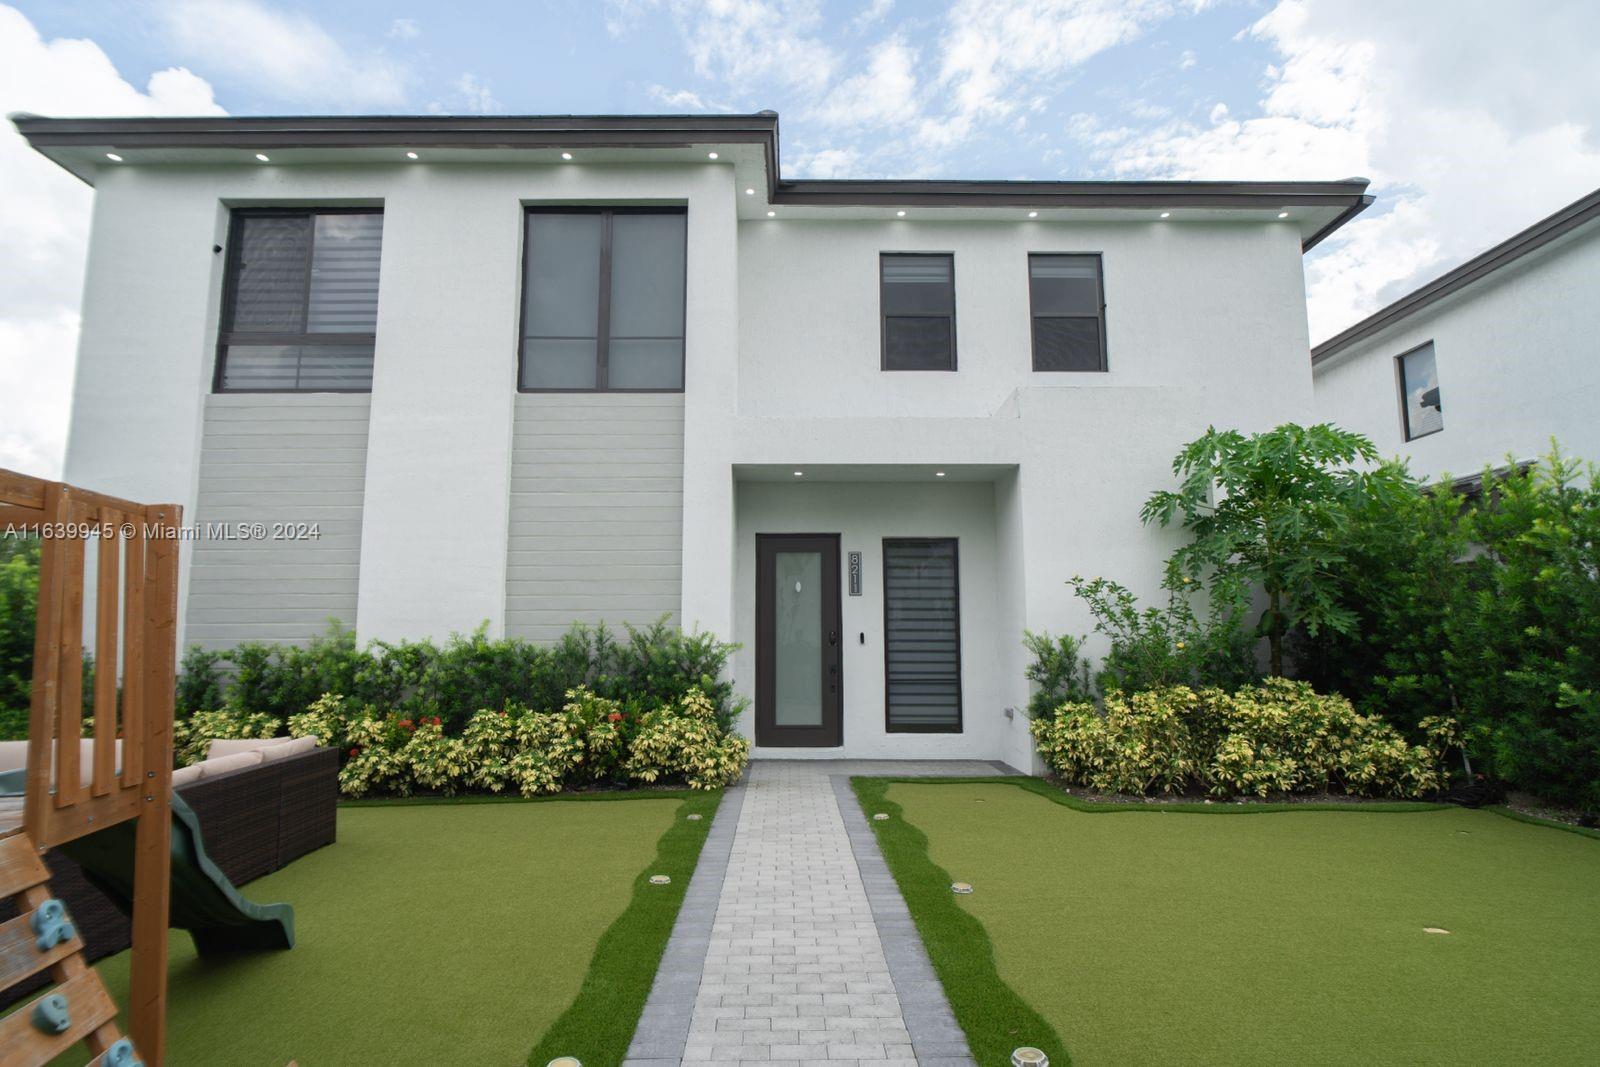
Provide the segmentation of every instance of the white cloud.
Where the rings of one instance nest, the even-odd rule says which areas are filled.
[[[390,37],[403,40],[415,39],[421,35],[421,29],[415,20],[410,18],[396,18],[391,23],[388,33]]]
[[[1180,70],[1188,70],[1197,65],[1198,58],[1195,51],[1186,49],[1180,54],[1178,66]]]
[[[799,153],[795,155],[792,165],[786,172],[786,176],[824,179],[860,176],[860,155],[853,149],[826,149],[811,153]]]
[[[1175,5],[1167,0],[959,0],[950,10],[943,39],[940,78],[951,95],[952,110],[964,130],[974,119],[1002,117],[1014,110],[1016,95],[1058,77],[1099,54],[1139,37],[1147,28],[1175,14]]]
[[[919,54],[898,37],[892,37],[875,46],[871,51],[866,70],[835,85],[814,113],[814,117],[834,127],[848,129],[877,125],[901,124],[914,120],[920,110],[916,72]]]
[[[0,201],[8,207],[0,216],[0,290],[7,298],[0,310],[0,465],[48,476],[60,474],[76,354],[78,313],[92,193],[87,187],[29,148],[9,123],[0,128]],[[49,115],[193,115],[222,113],[207,82],[180,67],[156,72],[142,92],[122,78],[104,52],[91,41],[72,39],[43,40],[24,14],[0,4],[0,112],[25,111]]]
[[[464,108],[467,112],[481,114],[495,113],[501,110],[501,106],[493,94],[489,85],[469,72],[460,75],[456,81],[454,87],[463,103]]]
[[[1213,110],[1209,127],[1177,122],[1137,131],[1106,126],[1091,116],[1076,116],[1067,129],[1114,175],[1124,177],[1327,179],[1363,175],[1371,178],[1380,203],[1320,246],[1306,261],[1312,339],[1324,337],[1600,184],[1600,65],[1593,62],[1592,42],[1600,35],[1600,7],[1577,0],[1560,0],[1504,18],[1504,9],[1484,3],[1393,3],[1388,0],[1283,0],[1250,28],[1245,37],[1267,43],[1279,58],[1267,71],[1260,115],[1240,120]]]
[[[670,12],[698,77],[721,81],[736,95],[745,96],[762,89],[769,83],[814,94],[824,91],[833,76],[839,57],[817,34],[823,27],[818,0],[608,0],[604,14],[608,31],[619,38],[634,31],[646,14],[663,8]]]
[[[646,91],[652,98],[667,107],[686,113],[711,112],[730,112],[734,110],[731,106],[709,100],[694,91],[685,89],[674,90],[660,84],[651,84]]]
[[[399,64],[377,51],[354,55],[307,15],[276,10],[254,0],[159,0],[152,9],[156,21],[176,52],[203,69],[231,76],[252,89],[279,100],[309,103],[325,109],[332,100],[343,106],[339,110],[396,106],[405,102],[405,72]]]

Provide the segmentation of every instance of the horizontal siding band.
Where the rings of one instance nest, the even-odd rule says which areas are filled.
[[[218,649],[253,640],[302,643],[325,632],[330,618],[355,626],[370,397],[306,395],[286,396],[209,395],[205,411],[196,509],[190,520],[203,527],[209,523],[303,523],[316,525],[318,537],[298,540],[196,540],[194,544],[186,606],[187,642]]]
[[[674,619],[681,603],[683,400],[681,394],[518,395],[512,437],[506,600],[506,632],[541,643],[558,639],[572,623],[604,623],[621,631],[624,623],[647,625],[665,613]]]

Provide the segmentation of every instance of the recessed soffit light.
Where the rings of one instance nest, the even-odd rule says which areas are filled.
[[[107,159],[116,162],[123,162],[123,156],[113,152],[105,153]]]
[[[268,156],[262,153],[255,153],[255,159],[262,162],[271,162]]]

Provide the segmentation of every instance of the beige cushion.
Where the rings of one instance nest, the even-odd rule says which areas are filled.
[[[316,739],[313,735],[299,738],[289,739],[284,743],[271,746],[261,750],[262,762],[269,762],[306,753],[312,751],[316,748]]]
[[[267,747],[289,742],[292,738],[284,737],[260,739],[213,739],[209,744],[206,757],[207,761],[244,752],[258,751]]]
[[[262,753],[258,751],[239,752],[214,759],[209,759],[197,765],[202,768],[201,778],[207,779],[231,772],[258,765],[262,762]]]
[[[5,741],[0,743],[0,772],[19,769],[26,766],[28,741]],[[81,739],[80,744],[79,765],[81,783],[85,786],[92,784],[93,774],[93,739]],[[122,741],[119,739],[114,742],[114,768],[121,770]]]
[[[172,774],[172,786],[175,788],[186,785],[201,779],[203,775],[203,764],[196,764],[174,770]]]
[[[0,741],[0,772],[16,770],[24,768],[26,764],[28,741],[24,740],[15,740],[11,741]]]

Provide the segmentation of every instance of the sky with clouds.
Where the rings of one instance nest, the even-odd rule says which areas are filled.
[[[1171,0],[524,0],[313,4],[302,0],[54,0],[0,6],[0,110],[56,115],[374,113],[666,113],[777,110],[782,118],[782,172],[789,177],[1372,179],[1378,204],[1306,257],[1312,339],[1320,339],[1600,184],[1600,3],[1571,0]],[[0,466],[57,474],[65,438],[91,191],[29,150],[8,124],[0,133]]]

